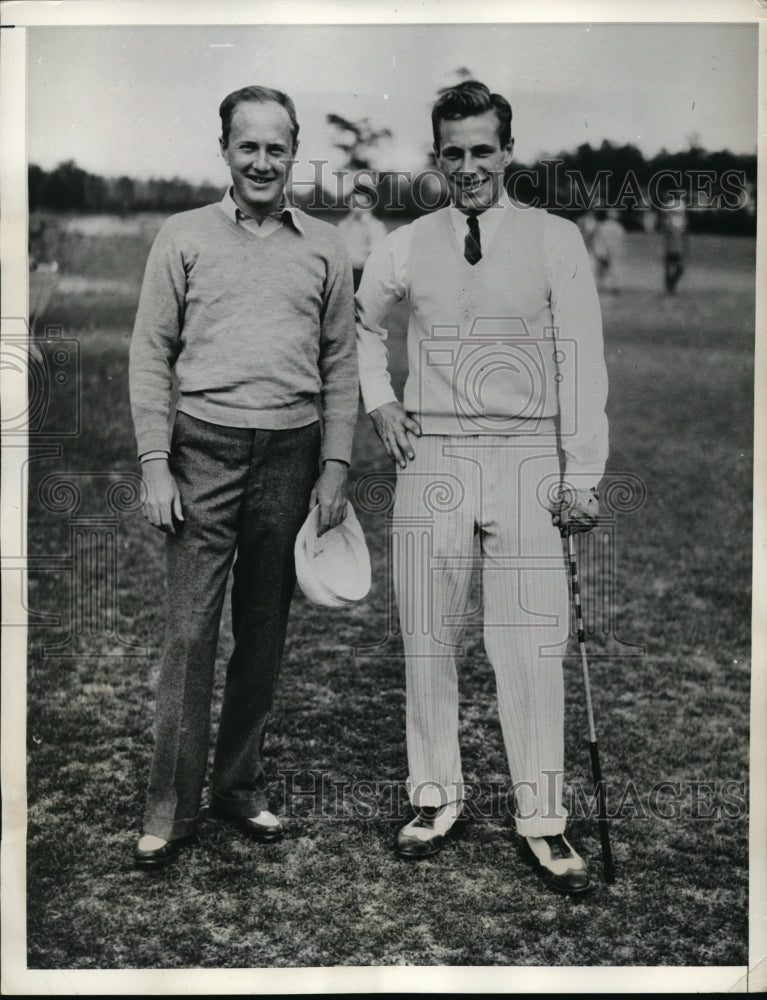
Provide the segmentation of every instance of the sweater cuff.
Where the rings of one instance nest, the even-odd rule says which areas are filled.
[[[321,449],[321,461],[335,460],[344,462],[350,466],[356,416],[355,412],[355,420],[339,422],[335,421],[325,423],[323,439]]]
[[[139,460],[151,452],[161,451],[170,454],[170,436],[168,430],[149,430],[136,434],[137,448]]]

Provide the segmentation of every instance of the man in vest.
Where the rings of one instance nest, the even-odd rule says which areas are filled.
[[[294,542],[310,507],[319,505],[319,534],[339,524],[345,516],[347,476],[358,403],[358,388],[351,267],[336,228],[297,211],[285,198],[285,188],[297,147],[298,125],[293,101],[282,92],[254,85],[231,93],[221,104],[221,153],[231,173],[231,184],[220,202],[170,217],[161,228],[149,256],[131,344],[129,390],[145,489],[144,513],[149,522],[166,533],[168,586],[165,649],[158,679],[154,752],[141,837],[133,851],[136,866],[151,869],[168,863],[197,828],[209,746],[211,702],[219,625],[231,564],[234,647],[228,664],[212,774],[211,813],[231,821],[255,841],[272,841],[282,837],[282,826],[267,802],[262,748],[280,667],[295,576]],[[173,373],[178,381],[179,396],[172,436],[168,429]],[[321,435],[316,397],[324,417]]]
[[[515,824],[547,886],[573,895],[591,888],[587,866],[564,836],[567,813],[563,805],[564,697],[562,661],[569,630],[568,588],[560,532],[592,530],[598,515],[598,487],[607,456],[606,379],[599,303],[587,252],[576,225],[542,211],[513,204],[504,190],[504,170],[512,159],[511,109],[506,99],[469,80],[441,94],[432,111],[435,155],[450,190],[451,204],[393,232],[369,257],[358,293],[358,351],[363,402],[390,457],[399,465],[392,527],[394,583],[406,656],[408,788],[416,816],[397,833],[396,851],[405,858],[424,858],[438,851],[462,814],[463,780],[458,735],[457,658],[466,623],[476,534],[481,562],[485,647],[496,677],[500,721],[514,788]],[[380,325],[393,303],[404,298],[410,306],[407,340],[408,374],[402,405],[393,391],[387,367],[386,332]]]

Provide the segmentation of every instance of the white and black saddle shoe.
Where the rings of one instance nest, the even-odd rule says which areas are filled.
[[[441,807],[421,807],[415,818],[399,830],[395,842],[395,851],[400,857],[417,860],[432,856],[441,850],[447,838],[453,835],[463,827],[465,821],[461,814],[462,802],[453,802]]]
[[[590,891],[593,887],[586,863],[578,854],[562,834],[539,837],[524,837],[526,851],[543,882],[553,891],[572,896],[581,895]]]
[[[280,820],[268,810],[262,810],[256,815],[251,817],[237,816],[216,810],[212,806],[208,813],[213,817],[232,823],[243,833],[251,839],[263,843],[270,843],[282,839],[284,831]]]

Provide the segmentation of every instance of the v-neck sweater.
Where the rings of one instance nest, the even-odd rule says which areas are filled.
[[[322,457],[349,462],[358,400],[358,386],[351,268],[336,228],[301,212],[301,231],[287,224],[261,240],[223,214],[217,204],[171,216],[162,226],[149,255],[130,350],[130,393],[139,454],[170,448],[168,420],[174,371],[179,384],[178,410],[200,419],[226,426],[279,430],[304,426],[318,419],[316,400],[319,396],[324,426]]]

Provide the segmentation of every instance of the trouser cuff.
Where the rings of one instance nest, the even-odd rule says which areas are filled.
[[[539,817],[523,818],[514,817],[515,826],[518,834],[525,837],[555,836],[564,833],[566,824],[565,817]]]
[[[223,816],[236,817],[253,817],[270,808],[265,792],[255,791],[245,796],[226,796],[212,791],[210,808],[213,813]]]
[[[191,835],[197,830],[200,820],[199,812],[195,817],[186,819],[176,819],[172,817],[154,816],[149,815],[145,816],[142,829],[144,834],[158,837],[167,841],[179,840]]]
[[[462,801],[464,797],[464,789],[462,777],[458,780],[444,785],[436,781],[423,781],[415,785],[409,778],[406,785],[410,801],[415,809],[426,808],[439,808],[454,802]]]

